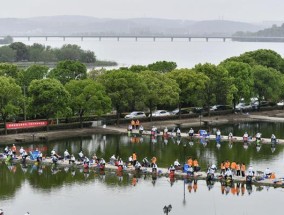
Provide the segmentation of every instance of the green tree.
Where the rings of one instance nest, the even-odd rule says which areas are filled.
[[[269,68],[262,66],[259,65],[252,68],[253,75],[254,79],[254,91],[256,94],[258,98],[259,104],[259,106],[263,98],[274,101],[277,101],[280,97],[282,93],[280,89],[283,89],[283,75],[278,71],[272,68]]]
[[[58,62],[57,66],[52,70],[50,72],[48,75],[49,78],[54,78],[58,80],[63,84],[65,84],[71,80],[82,80],[87,78],[87,69],[85,65],[78,61],[66,60],[67,61],[62,61]]]
[[[48,121],[52,117],[57,117],[60,113],[64,115],[68,109],[69,99],[70,101],[70,95],[64,87],[58,80],[52,79],[43,79],[41,80],[33,80],[28,88],[29,94],[31,100],[30,107],[30,111],[31,113],[45,117]],[[47,130],[49,129],[47,126]]]
[[[70,60],[75,61],[81,60],[80,59],[81,55],[83,52],[79,45],[65,44],[67,45],[63,45],[60,49],[58,49],[55,51],[57,59],[60,61]]]
[[[15,42],[11,44],[10,43],[9,47],[16,51],[16,61],[28,61],[29,57],[28,49],[26,45],[24,43],[20,42]]]
[[[233,99],[234,107],[235,107],[237,101],[238,103],[242,97],[246,100],[244,101],[249,101],[252,96],[253,86],[253,78],[252,69],[250,65],[245,63],[232,61],[228,61],[221,64],[219,64],[228,70],[230,76],[234,78],[233,80],[233,84],[234,84],[237,90],[235,91],[233,95]]]
[[[194,70],[190,69],[178,69],[172,71],[166,74],[170,77],[170,78],[175,80],[179,86],[180,90],[179,95],[179,103],[178,107],[181,111],[182,106],[187,105],[201,106],[199,105],[203,104],[199,102],[203,99],[201,97],[205,89],[205,85],[209,80],[209,79],[206,75],[202,73],[198,73]],[[179,116],[180,118],[180,113]]]
[[[21,99],[22,95],[20,86],[17,85],[14,79],[8,77],[0,76],[0,114],[5,126],[5,134],[7,134],[6,124],[8,116],[12,116],[18,113],[19,109],[19,102]]]
[[[159,105],[166,105],[164,104],[174,105],[178,103],[179,99],[179,94],[180,90],[178,85],[175,80],[168,78],[166,75],[159,72],[151,71],[144,71],[140,73],[139,74],[142,80],[146,83],[147,89],[145,93],[145,103],[148,108],[149,108],[150,112],[150,119],[152,122],[152,111]]]
[[[42,61],[42,55],[45,50],[45,46],[40,44],[34,43],[33,45],[29,46],[28,45],[29,61],[32,62],[37,62]]]
[[[6,63],[0,63],[0,76],[4,76],[11,77],[15,79],[17,78],[19,70],[17,66],[12,64]]]
[[[95,63],[96,61],[96,57],[94,53],[95,52],[89,51],[83,51],[80,56],[80,61],[86,63]]]
[[[147,66],[139,65],[132,65],[129,69],[130,71],[135,72],[139,72],[148,70],[148,67]]]
[[[177,65],[175,62],[159,61],[156,62],[148,65],[148,69],[152,71],[156,71],[166,73],[171,71],[175,69],[176,69]]]
[[[25,70],[20,71],[18,74],[18,82],[19,82],[21,86],[29,86],[30,83],[34,80],[40,80],[46,77],[47,74],[49,69],[47,66],[39,65],[35,65],[37,64],[33,65],[32,65]]]
[[[99,115],[109,112],[111,109],[111,99],[107,95],[105,89],[102,84],[98,83],[93,80],[89,79],[83,80],[73,80],[67,83],[65,87],[71,96],[70,108],[73,110],[73,113],[78,114],[80,118],[80,122],[81,128],[83,128],[82,117],[87,114],[93,113]]]
[[[108,71],[98,77],[98,81],[104,85],[106,89],[108,95],[111,99],[113,107],[116,109],[117,117],[117,123],[119,123],[119,119],[120,115],[123,111],[129,110],[135,108],[137,103],[143,102],[146,91],[146,86],[142,79],[135,73],[129,71],[121,70],[111,70],[113,71]]]
[[[14,50],[11,48],[7,46],[4,46],[0,47],[0,62],[14,62],[16,59],[16,54],[15,50]]]
[[[197,72],[205,74],[209,79],[206,83],[204,93],[202,98],[204,103],[208,109],[208,113],[210,109],[210,106],[217,103],[218,104],[231,104],[233,98],[233,94],[236,90],[236,88],[233,84],[233,78],[229,76],[228,71],[224,68],[220,66],[218,67],[212,64],[207,63],[205,64],[199,64],[195,66],[194,70]]]

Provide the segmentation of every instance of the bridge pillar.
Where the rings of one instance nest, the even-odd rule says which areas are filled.
[[[121,38],[117,37],[117,41],[121,40],[119,39]]]
[[[154,36],[153,39],[154,43],[156,40],[156,38]]]
[[[45,37],[46,42],[48,39],[48,37]]]
[[[171,37],[171,42],[173,42],[173,37]]]
[[[226,38],[223,38],[223,42],[226,42]]]
[[[28,41],[30,41],[30,37],[28,37]]]
[[[99,37],[99,41],[101,41],[101,37]]]
[[[136,43],[138,40],[138,38],[136,36],[135,39]]]
[[[65,39],[67,38],[63,37],[63,41],[65,41]]]
[[[81,41],[83,41],[84,37],[81,37]]]
[[[191,42],[191,38],[189,36],[188,41]]]
[[[206,42],[210,41],[209,40],[208,36],[207,38],[206,36]]]

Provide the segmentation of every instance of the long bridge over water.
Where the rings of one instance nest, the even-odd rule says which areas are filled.
[[[268,37],[246,36],[204,36],[184,35],[16,35],[11,37],[15,39],[26,39],[29,41],[33,39],[44,39],[48,42],[48,39],[61,39],[64,41],[67,39],[72,39],[77,38],[82,41],[85,39],[96,39],[101,42],[104,39],[113,39],[119,41],[122,39],[132,39],[135,41],[147,39],[154,41],[167,39],[172,42],[176,40],[180,40],[193,41],[207,41],[205,42],[214,41],[221,41],[225,42],[227,41],[250,42],[284,42],[284,37]],[[0,38],[4,38],[6,36],[0,36]]]

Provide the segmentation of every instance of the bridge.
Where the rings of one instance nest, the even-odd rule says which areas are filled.
[[[284,37],[267,37],[245,36],[205,36],[183,35],[88,35],[84,36],[76,35],[14,35],[16,36],[11,36],[12,38],[17,39],[25,39],[25,38],[29,41],[32,39],[44,39],[47,41],[51,38],[59,38],[65,41],[66,39],[77,38],[82,41],[84,41],[84,39],[98,39],[96,40],[101,41],[104,39],[114,39],[118,41],[122,39],[134,39],[132,40],[137,41],[140,39],[150,39],[155,42],[156,40],[163,39],[167,39],[172,42],[175,40],[180,39],[186,40],[190,42],[194,40],[210,42],[208,41],[212,40],[216,41],[221,41],[226,42],[228,39],[228,41],[251,42],[284,42]],[[0,38],[4,38],[6,36],[0,36]]]

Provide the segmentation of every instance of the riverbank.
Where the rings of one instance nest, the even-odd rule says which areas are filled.
[[[170,129],[177,127],[185,128],[194,127],[198,127],[208,125],[218,125],[231,123],[248,122],[252,122],[264,120],[269,121],[284,120],[284,110],[272,110],[274,111],[269,111],[253,112],[249,114],[244,114],[240,113],[220,116],[208,117],[197,118],[183,119],[177,119],[173,120],[161,121],[143,122],[143,126],[145,130],[150,130],[155,125],[158,129],[163,130],[166,126]],[[105,134],[122,133],[126,133],[126,131],[128,124],[121,124],[114,126],[107,126],[107,129],[105,129],[101,126],[89,128],[80,129],[60,130],[56,131],[44,132],[31,133],[31,132],[16,134],[4,135],[0,136],[0,145],[8,144],[28,142],[32,142],[47,141],[67,138],[74,137],[80,137],[89,136],[96,133]]]

